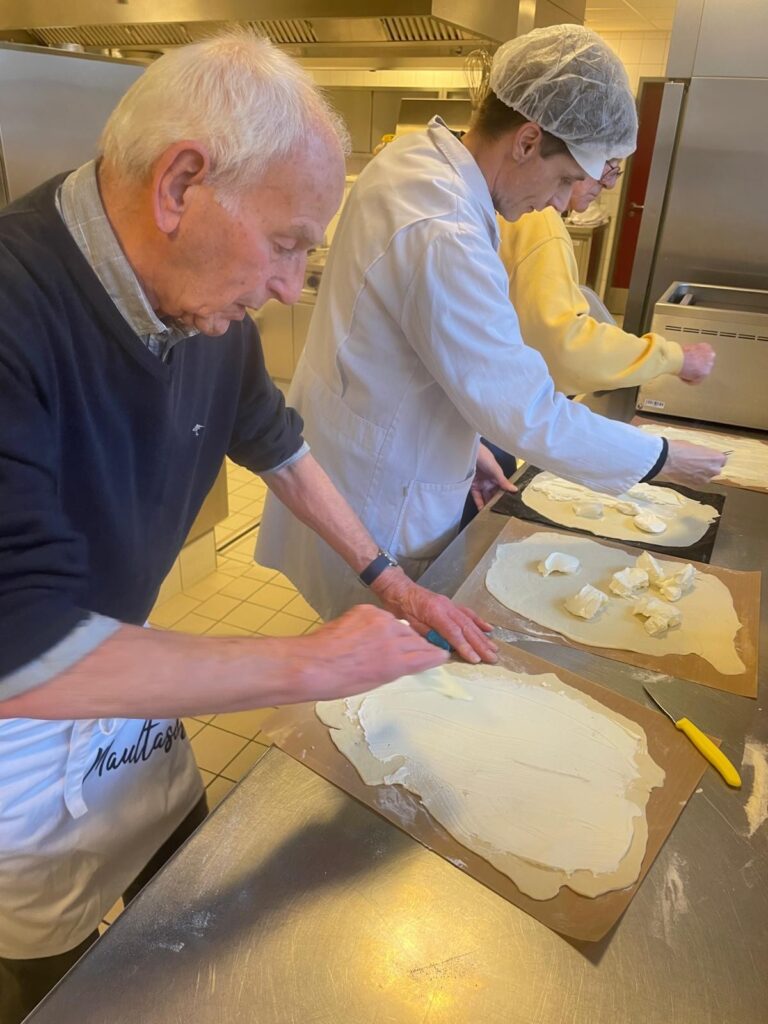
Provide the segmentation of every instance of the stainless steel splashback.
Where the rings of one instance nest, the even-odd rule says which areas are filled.
[[[455,131],[467,130],[472,116],[472,105],[469,100],[455,99],[427,99],[406,97],[401,102],[395,134],[400,135],[415,131],[422,131],[433,116],[439,115],[448,127]]]
[[[5,202],[11,201],[55,174],[75,167],[91,158],[95,154],[97,141],[107,117],[122,95],[143,70],[143,66],[123,61],[0,44],[0,154],[6,186]]]

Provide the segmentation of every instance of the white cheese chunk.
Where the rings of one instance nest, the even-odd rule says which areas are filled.
[[[629,598],[636,597],[649,586],[649,577],[647,572],[642,569],[629,567],[613,574],[609,585],[612,592],[621,597]]]
[[[568,574],[573,574],[579,571],[581,565],[577,557],[560,552],[552,552],[542,561],[538,563],[538,571],[544,576],[548,576],[553,573]]]
[[[608,602],[608,595],[587,583],[575,594],[565,600],[564,605],[566,609],[574,615],[589,620],[593,619],[597,614]]]
[[[634,614],[647,618],[644,627],[651,636],[662,637],[671,629],[678,628],[682,622],[682,613],[672,605],[646,594],[637,602],[633,610]]]
[[[667,523],[662,519],[649,512],[645,512],[638,515],[634,518],[634,523],[637,528],[644,532],[654,534],[660,534],[666,531],[667,527]]]
[[[649,552],[643,552],[636,560],[635,567],[646,572],[649,578],[650,583],[654,585],[660,580],[665,578],[665,572],[657,560]]]

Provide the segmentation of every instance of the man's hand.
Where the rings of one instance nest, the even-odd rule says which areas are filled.
[[[678,377],[686,383],[693,384],[699,383],[711,373],[715,362],[716,354],[713,348],[706,342],[682,346],[684,355],[683,365]]]
[[[376,581],[372,588],[387,609],[399,618],[405,618],[418,633],[424,635],[432,629],[439,633],[464,660],[473,663],[486,662],[494,664],[497,660],[497,646],[485,635],[493,628],[468,608],[458,605],[445,596],[435,594],[412,581],[399,568],[386,570]]]
[[[476,472],[470,490],[474,503],[479,511],[500,491],[516,492],[518,488],[507,480],[501,467],[491,451],[481,443],[479,447],[476,463]]]
[[[707,483],[721,473],[727,461],[727,456],[718,450],[680,440],[674,441],[670,440],[668,457],[662,468],[652,482],[663,481],[680,483],[694,488]]]
[[[297,658],[305,653],[312,662],[308,671],[309,691],[302,699],[322,700],[338,698],[365,691],[404,675],[414,674],[440,665],[448,658],[447,652],[427,642],[409,626],[399,621],[387,612],[370,605],[358,605],[298,642],[307,649],[295,651]]]
[[[267,483],[275,494],[300,520],[313,529],[358,573],[374,558],[377,546],[347,503],[310,453],[288,466],[267,475]],[[465,660],[475,663],[481,661],[496,662],[496,647],[485,635],[491,627],[469,610],[457,606],[447,598],[433,594],[411,581],[400,568],[388,568],[376,580],[371,587],[386,609],[399,618],[407,620],[421,635],[434,628]],[[438,664],[445,659],[440,658],[429,663]],[[488,451],[488,456],[498,468],[496,461]]]

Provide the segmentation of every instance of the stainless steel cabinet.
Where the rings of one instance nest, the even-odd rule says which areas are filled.
[[[324,90],[330,101],[343,118],[350,133],[353,152],[357,154],[369,154],[378,143],[382,135],[395,132],[402,99],[406,97],[423,98],[436,98],[439,94],[437,90],[426,90],[418,88],[404,89],[368,89],[348,87],[337,87]]]
[[[295,306],[287,306],[274,300],[269,300],[261,310],[251,312],[260,334],[267,370],[272,377],[285,381],[291,380],[305,343],[314,306],[314,297],[307,301],[299,301]]]
[[[293,346],[293,323],[292,308],[271,298],[260,310],[250,312],[260,333],[267,371],[271,376],[284,380],[291,379],[294,369]]]
[[[367,154],[371,152],[371,130],[372,92],[368,90],[347,88],[327,88],[325,92],[330,102],[343,118],[350,133],[353,153]]]

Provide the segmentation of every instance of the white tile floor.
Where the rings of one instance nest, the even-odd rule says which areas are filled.
[[[215,530],[217,549],[217,571],[155,606],[150,616],[153,627],[212,636],[255,635],[276,636],[302,635],[318,627],[318,615],[282,574],[255,564],[253,556],[266,490],[262,481],[248,471],[227,461],[227,473],[230,514]],[[183,719],[204,781],[210,807],[214,808],[268,749],[260,732],[262,724],[272,708]],[[107,927],[123,909],[121,900],[105,916],[102,928]]]

